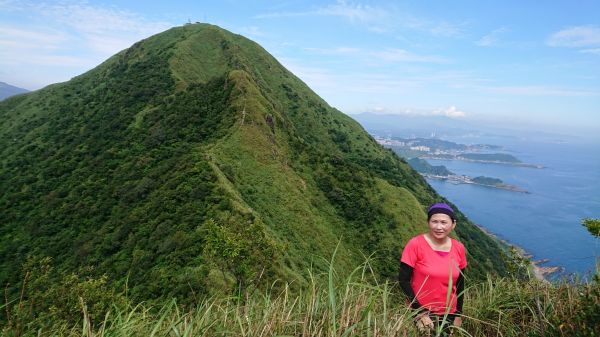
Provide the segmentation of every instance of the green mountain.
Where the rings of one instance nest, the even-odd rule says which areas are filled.
[[[349,271],[370,256],[376,275],[394,280],[398,267],[399,252],[409,237],[425,230],[425,206],[442,198],[404,161],[375,142],[357,122],[327,104],[257,44],[245,38],[208,24],[194,24],[172,29],[139,42],[86,73],[70,80],[0,102],[0,284],[16,285],[22,279],[21,264],[43,257],[52,257],[54,268],[67,273],[85,268],[95,275],[106,275],[114,286],[127,287],[130,295],[141,300],[173,295],[185,300],[223,288],[231,289],[284,279],[303,285],[307,269],[322,270],[339,242],[336,265]],[[505,273],[500,245],[460,215],[457,233],[469,251],[471,277],[480,277],[488,272]]]
[[[28,90],[14,86],[11,85],[0,81],[0,100],[2,100],[6,98],[17,94],[24,93],[28,92]]]
[[[450,171],[443,165],[433,165],[429,164],[426,160],[416,157],[414,157],[407,160],[407,161],[411,166],[415,170],[420,173],[441,176],[445,177],[450,175],[454,175],[454,173]]]

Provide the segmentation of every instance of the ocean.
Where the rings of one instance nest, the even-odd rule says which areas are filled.
[[[482,175],[501,179],[506,183],[518,186],[527,190],[529,194],[514,192],[476,185],[458,184],[428,179],[431,186],[456,205],[473,221],[498,237],[522,248],[531,255],[533,260],[543,260],[545,266],[560,266],[563,272],[551,276],[555,278],[575,274],[585,277],[590,275],[600,258],[600,239],[593,237],[581,223],[584,218],[600,218],[600,144],[588,142],[566,142],[504,138],[472,139],[457,138],[449,140],[464,144],[483,143],[503,146],[506,151],[524,162],[543,165],[543,169],[505,165],[441,160],[427,160],[433,165],[445,165],[451,172],[473,176]]]

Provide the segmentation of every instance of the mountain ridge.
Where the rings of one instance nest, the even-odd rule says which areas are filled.
[[[137,43],[84,74],[37,91],[0,102],[0,141],[10,145],[0,151],[2,169],[0,186],[5,192],[0,199],[1,216],[7,220],[0,229],[0,282],[16,284],[21,263],[29,256],[51,256],[59,269],[71,272],[85,265],[94,266],[97,274],[107,274],[115,285],[129,285],[132,296],[146,299],[164,296],[187,298],[190,288],[201,295],[222,288],[244,287],[280,278],[304,283],[300,271],[311,268],[326,270],[322,258],[330,256],[339,242],[337,260],[343,268],[352,269],[371,254],[376,275],[393,280],[400,249],[409,237],[424,230],[426,204],[443,199],[407,163],[377,144],[356,121],[331,107],[255,42],[212,25],[196,24],[171,29]],[[471,224],[459,211],[460,224],[457,231],[474,260],[471,273],[474,277],[506,271],[500,245]]]
[[[29,90],[11,85],[7,83],[3,82],[0,81],[0,100],[22,93],[26,93],[30,91]]]

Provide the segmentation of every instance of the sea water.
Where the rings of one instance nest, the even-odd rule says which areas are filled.
[[[536,260],[547,261],[542,265],[562,267],[562,274],[578,274],[585,277],[593,271],[600,256],[600,240],[591,235],[581,223],[583,218],[600,218],[600,145],[588,142],[571,142],[537,141],[513,139],[487,139],[488,143],[505,147],[506,152],[514,155],[523,162],[544,165],[544,169],[506,165],[477,163],[461,161],[427,160],[434,165],[444,165],[452,172],[476,177],[480,175],[502,179],[506,183],[518,186],[530,192],[528,194],[469,184],[456,184],[435,180],[427,180],[439,193],[455,204],[473,221],[508,242],[521,247]],[[454,139],[453,141],[467,143],[464,139]]]

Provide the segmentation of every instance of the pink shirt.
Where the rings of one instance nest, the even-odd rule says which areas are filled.
[[[405,263],[413,268],[413,274],[411,284],[413,290],[419,303],[433,313],[438,314],[444,314],[449,306],[448,313],[454,313],[456,310],[456,283],[461,269],[464,269],[467,265],[465,249],[462,243],[451,238],[451,248],[449,254],[442,256],[433,250],[422,234],[412,238],[405,247],[402,253],[401,262]],[[449,305],[447,300],[450,275],[452,276],[452,287],[450,297]]]

